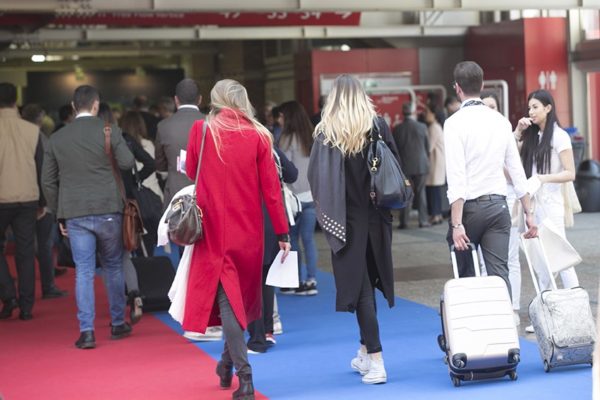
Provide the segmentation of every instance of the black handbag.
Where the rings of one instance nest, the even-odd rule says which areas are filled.
[[[197,168],[193,194],[180,196],[173,199],[170,205],[165,221],[168,225],[168,234],[171,241],[180,246],[192,245],[203,236],[202,221],[202,211],[197,203],[196,193],[206,135],[207,122],[203,122],[202,139]]]
[[[370,196],[371,200],[376,207],[395,209],[400,209],[409,205],[413,198],[413,192],[411,184],[404,174],[397,159],[387,145],[382,139],[377,119],[375,119],[369,137],[370,142],[367,157],[368,166],[371,177],[370,192]]]

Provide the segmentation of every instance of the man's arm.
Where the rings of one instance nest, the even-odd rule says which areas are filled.
[[[155,155],[156,171],[168,171],[168,163],[165,152],[164,146],[162,142],[164,133],[162,132],[161,125],[163,124],[159,124],[157,131],[157,135],[155,143]]]
[[[53,152],[51,142],[50,142],[43,158],[43,164],[41,178],[42,189],[45,197],[48,209],[55,215],[57,211],[58,201],[58,174],[59,170],[57,162]]]
[[[112,128],[111,139],[111,143],[113,155],[115,158],[119,167],[119,169],[124,170],[132,169],[135,163],[135,160],[133,155],[122,136],[121,130],[114,124]]]
[[[516,143],[509,126],[507,137],[508,144],[506,148],[504,166],[513,184],[515,192],[521,203],[526,216],[526,224],[528,229],[525,233],[525,238],[532,238],[537,236],[537,226],[534,221],[533,210],[531,206],[530,194],[527,191],[527,183],[525,174],[519,155]]]
[[[444,127],[444,141],[446,152],[446,169],[448,185],[448,191],[447,195],[451,206],[451,221],[453,242],[457,250],[467,250],[467,244],[469,241],[462,223],[464,202],[467,196],[466,173],[466,162],[464,145],[457,130],[452,123],[452,121],[448,121]]]

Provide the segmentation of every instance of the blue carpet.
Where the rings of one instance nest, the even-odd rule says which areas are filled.
[[[440,328],[440,321],[436,310],[398,298],[394,309],[389,309],[381,296],[378,297],[379,317],[385,364],[388,376],[388,384],[372,386],[362,384],[358,373],[352,371],[349,364],[359,345],[355,314],[334,312],[335,289],[332,274],[320,272],[318,276],[319,292],[317,296],[308,297],[277,295],[285,333],[276,337],[278,343],[265,354],[249,355],[254,374],[255,387],[271,399],[369,399],[426,399],[462,400],[467,399],[503,400],[510,399],[587,399],[591,397],[591,368],[587,366],[562,367],[545,374],[536,344],[521,339],[522,360],[517,370],[519,378],[516,382],[505,379],[471,382],[466,382],[459,388],[453,387],[436,341]],[[222,341],[195,344],[216,359],[220,358]],[[181,327],[165,313],[157,313],[157,317],[181,334]]]

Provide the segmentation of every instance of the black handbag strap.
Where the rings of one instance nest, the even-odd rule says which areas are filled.
[[[195,188],[197,188],[198,180],[199,177],[202,160],[203,155],[203,151],[205,143],[207,127],[208,123],[205,121],[203,122],[202,133],[202,138],[201,145],[198,162],[195,180]],[[196,192],[197,191],[194,191],[194,197]]]

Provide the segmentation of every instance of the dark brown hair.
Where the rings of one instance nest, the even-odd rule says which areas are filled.
[[[534,161],[538,174],[550,173],[551,167],[551,162],[552,142],[555,123],[560,127],[560,123],[556,114],[555,105],[552,95],[546,90],[541,89],[530,93],[527,100],[527,105],[531,99],[536,99],[540,101],[543,106],[551,105],[551,110],[547,115],[544,130],[540,141],[538,134],[541,128],[537,125],[532,123],[523,133],[521,139],[523,143],[520,153],[527,179],[531,177]]]
[[[454,70],[454,77],[455,81],[461,88],[465,95],[479,95],[481,91],[483,80],[483,71],[479,65],[472,61],[464,61],[457,64]]]
[[[284,124],[280,141],[280,144],[287,150],[291,145],[293,139],[295,136],[299,143],[305,156],[309,156],[310,154],[313,142],[313,132],[314,128],[303,106],[298,101],[289,101],[280,105],[277,109],[284,117]]]
[[[147,131],[145,123],[140,113],[136,111],[128,111],[121,117],[119,125],[123,131],[133,137],[139,144],[142,139],[147,139]]]

